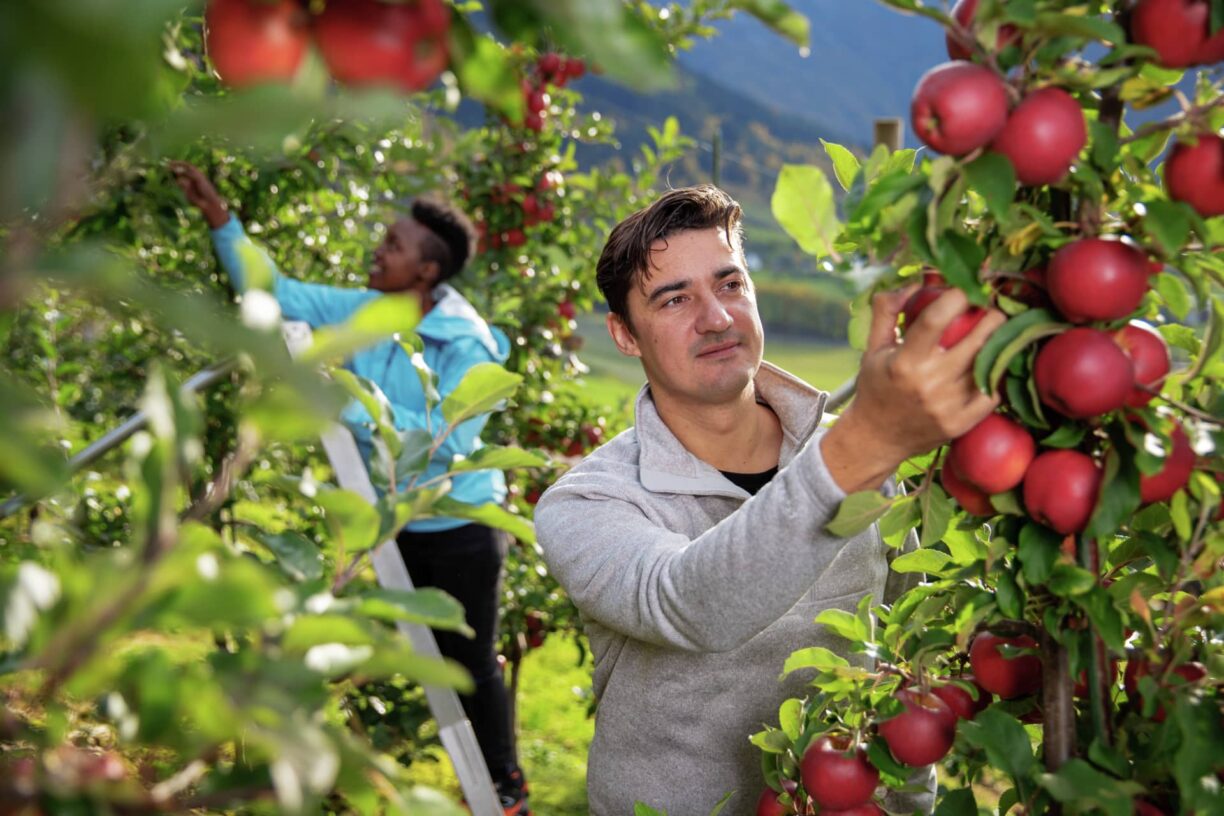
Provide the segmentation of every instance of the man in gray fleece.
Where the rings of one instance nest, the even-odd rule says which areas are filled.
[[[885,546],[875,528],[847,540],[831,536],[824,528],[847,493],[885,487],[898,464],[967,431],[994,409],[996,401],[976,391],[971,372],[973,357],[1004,317],[992,311],[963,342],[945,351],[938,344],[944,327],[968,306],[963,292],[953,289],[926,308],[899,344],[895,324],[907,291],[877,296],[854,403],[831,425],[821,422],[826,395],[762,360],[762,329],[743,252],[740,205],[714,186],[672,190],[613,229],[598,263],[597,280],[611,310],[606,324],[621,353],[640,358],[648,381],[636,403],[636,425],[590,455],[546,492],[536,508],[537,532],[548,566],[582,613],[595,660],[596,726],[587,769],[591,816],[629,816],[638,800],[677,816],[705,816],[725,792],[736,791],[723,815],[750,816],[763,785],[759,754],[747,737],[776,720],[781,700],[803,694],[806,676],[778,679],[785,658],[797,648],[818,645],[838,651],[845,643],[812,622],[824,608],[852,610],[867,593],[883,601],[889,574]],[[885,806],[903,813],[931,809],[931,796],[887,799]]]

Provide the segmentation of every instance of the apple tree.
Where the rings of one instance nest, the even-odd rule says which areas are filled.
[[[368,551],[414,515],[473,512],[450,504],[439,484],[394,491],[436,441],[396,433],[374,390],[332,365],[359,346],[397,334],[409,344],[416,315],[405,303],[363,312],[335,332],[321,332],[304,360],[290,360],[276,329],[276,305],[256,286],[235,309],[202,224],[189,213],[168,172],[167,159],[189,160],[204,169],[281,270],[320,282],[360,285],[363,259],[400,199],[428,190],[468,194],[471,212],[495,232],[467,285],[470,295],[516,340],[511,372],[481,370],[466,387],[483,401],[443,408],[457,422],[472,405],[509,402],[508,417],[493,423],[496,466],[539,467],[542,458],[508,446],[515,442],[568,454],[598,442],[603,411],[554,387],[579,369],[571,320],[593,301],[589,261],[602,231],[654,185],[656,171],[686,146],[673,125],[663,125],[630,174],[578,168],[572,159],[575,139],[609,139],[610,127],[579,113],[580,96],[566,85],[590,67],[641,88],[667,81],[674,47],[704,32],[705,20],[743,7],[794,33],[795,19],[784,5],[714,0],[666,9],[612,0],[534,4],[496,0],[479,29],[466,8],[440,1],[297,0],[100,0],[16,0],[0,6],[0,338],[7,350],[0,374],[0,477],[5,503],[0,525],[0,799],[22,811],[139,812],[247,808],[293,811],[456,813],[453,802],[415,786],[389,704],[422,682],[463,688],[469,680],[456,666],[417,655],[392,624],[403,620],[462,630],[462,610],[439,592],[394,593],[379,589],[368,566]],[[375,507],[338,487],[316,444],[319,431],[354,396],[371,406],[387,491]],[[148,425],[117,450],[74,469],[67,460],[127,417],[138,406]],[[479,515],[531,545],[526,489],[512,511],[483,507]],[[464,97],[487,105],[488,125],[466,129],[449,115]],[[199,397],[179,389],[189,375],[212,365],[217,385]],[[248,277],[260,279],[262,262],[252,256]]]
[[[911,126],[926,148],[858,157],[842,146],[828,145],[836,180],[811,167],[784,167],[772,202],[775,215],[802,247],[861,286],[851,341],[864,341],[867,300],[874,291],[912,284],[901,333],[948,287],[963,290],[971,305],[940,337],[944,349],[959,343],[989,306],[1008,316],[974,360],[975,384],[1000,399],[997,411],[950,445],[903,465],[897,497],[862,492],[846,498],[829,529],[845,535],[878,521],[884,541],[898,549],[914,529],[920,546],[896,555],[891,569],[922,579],[890,606],[867,599],[857,610],[827,610],[816,622],[847,639],[846,653],[800,648],[782,669],[811,676],[809,695],[783,703],[777,722],[751,738],[761,748],[766,787],[758,813],[881,813],[878,785],[904,790],[916,769],[935,763],[942,772],[935,813],[1224,814],[1224,643],[1224,527],[1220,525],[1224,402],[1224,267],[1218,254],[1224,239],[1224,111],[1219,64],[1224,55],[1224,4],[1199,0],[1121,2],[961,0],[951,9],[923,0],[885,0],[890,7],[943,25],[950,60],[915,78]],[[1171,99],[1178,112],[1162,117],[1149,109]]]

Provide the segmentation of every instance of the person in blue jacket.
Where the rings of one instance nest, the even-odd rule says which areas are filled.
[[[413,295],[420,301],[422,318],[415,330],[424,342],[424,361],[438,376],[438,392],[444,400],[474,365],[486,362],[505,363],[510,345],[502,331],[490,326],[448,281],[461,272],[472,254],[476,233],[468,217],[453,206],[428,198],[413,201],[410,214],[387,226],[385,238],[373,253],[368,289],[352,289],[302,282],[279,274],[269,256],[251,240],[209,179],[198,168],[181,161],[170,165],[188,201],[200,210],[209,225],[219,260],[239,293],[245,290],[242,255],[253,247],[262,253],[274,275],[271,288],[285,319],[305,321],[314,328],[346,321],[360,308],[386,294]],[[462,663],[474,677],[475,691],[461,698],[508,816],[528,816],[523,776],[517,761],[506,690],[495,650],[501,571],[506,546],[504,536],[489,527],[454,518],[429,518],[411,521],[397,536],[397,543],[414,585],[442,588],[464,604],[467,621],[477,635],[472,639],[446,632],[435,633],[441,653]],[[406,352],[395,341],[385,341],[355,353],[344,367],[378,385],[392,405],[398,429],[430,429],[435,435],[447,425],[437,407],[426,417],[426,402],[420,379]],[[480,435],[488,415],[466,421],[451,432],[419,480],[423,482],[446,471],[455,455],[469,456],[482,445]],[[502,472],[482,469],[453,476],[450,497],[474,505],[502,502],[506,491]],[[368,464],[372,453],[373,419],[359,402],[353,401],[342,414]]]

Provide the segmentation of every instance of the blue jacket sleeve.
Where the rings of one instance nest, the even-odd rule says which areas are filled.
[[[363,305],[378,297],[380,293],[369,290],[343,288],[303,282],[281,275],[270,255],[247,235],[238,219],[232,215],[226,224],[212,232],[213,241],[221,264],[239,292],[245,292],[248,286],[243,255],[253,249],[266,263],[272,277],[272,292],[279,303],[285,319],[305,321],[314,327],[344,322]]]

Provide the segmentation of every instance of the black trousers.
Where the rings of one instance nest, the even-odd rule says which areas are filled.
[[[441,653],[463,665],[472,675],[475,685],[474,693],[460,696],[461,703],[472,725],[486,763],[495,783],[505,781],[518,766],[508,706],[508,694],[497,658],[497,636],[502,569],[507,546],[504,534],[483,525],[469,524],[455,529],[431,533],[399,532],[397,544],[414,586],[439,588],[456,598],[464,607],[467,624],[475,631],[475,638],[469,639],[457,633],[438,631],[434,633]]]

